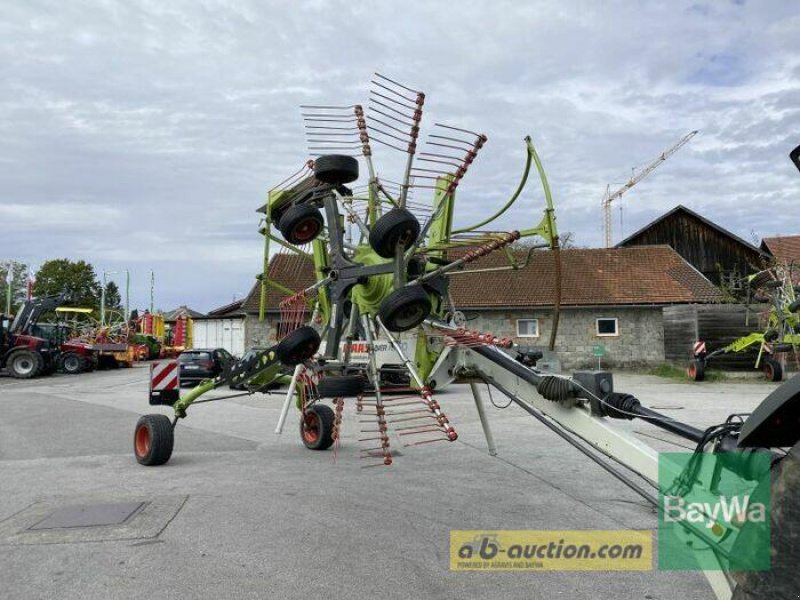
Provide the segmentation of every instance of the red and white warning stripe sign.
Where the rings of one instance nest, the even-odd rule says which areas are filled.
[[[701,354],[706,352],[706,345],[704,341],[698,341],[693,345],[694,354],[697,355]]]
[[[175,389],[179,389],[179,368],[177,359],[170,361],[163,361],[151,364],[150,389],[151,393]]]

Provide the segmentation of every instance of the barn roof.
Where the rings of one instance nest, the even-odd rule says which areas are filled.
[[[570,249],[561,251],[562,295],[561,304],[567,306],[624,305],[694,303],[718,302],[721,298],[721,292],[669,246],[644,246],[618,249]],[[553,306],[555,302],[556,265],[554,252],[534,252],[528,265],[518,270],[494,271],[479,273],[465,273],[451,277],[451,292],[458,308],[489,308]],[[508,263],[502,253],[494,253],[468,266],[470,270],[503,266]]]
[[[796,265],[800,265],[800,235],[792,235],[788,236],[780,236],[763,238],[762,243],[762,248],[770,253],[778,261],[784,263],[792,263]]]
[[[164,313],[164,321],[168,322],[172,322],[181,317],[197,318],[205,316],[202,312],[191,309],[185,305],[182,305],[172,310]]]
[[[671,210],[663,214],[617,244],[616,247],[626,247],[631,245],[639,237],[657,224],[677,214],[682,213],[691,217],[699,221],[708,227],[735,241],[754,253],[760,255],[764,255],[764,251],[729,231],[703,216],[682,205],[678,205]]]
[[[721,298],[720,291],[669,246],[644,246],[620,249],[570,249],[561,251],[562,289],[562,305],[567,306],[666,304],[719,302]],[[450,277],[452,295],[457,307],[463,309],[552,306],[554,302],[555,269],[554,252],[534,251],[530,263],[516,270],[504,270],[475,273],[467,271],[508,266],[504,253],[496,252],[468,265],[464,273]],[[313,263],[297,255],[280,254],[270,261],[270,278],[298,292],[314,283]],[[260,282],[256,283],[238,310],[252,314],[259,312]],[[268,287],[267,294],[267,311],[276,312],[280,301],[287,296],[283,293]],[[528,252],[518,252],[518,259],[522,265]]]

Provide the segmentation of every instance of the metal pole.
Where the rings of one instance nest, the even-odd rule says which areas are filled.
[[[154,273],[152,269],[151,270],[151,275],[150,298],[150,313],[153,314],[154,312],[154,288],[155,282]]]
[[[103,284],[101,290],[101,296],[100,317],[101,327],[105,325],[105,308],[106,290],[107,280],[106,271],[103,271]]]
[[[130,314],[129,307],[130,285],[130,274],[128,269],[126,269],[126,289],[125,312],[125,320],[128,321]]]
[[[277,425],[275,430],[275,434],[280,435],[282,432],[294,395],[297,384],[297,380],[301,371],[303,368],[303,363],[296,365],[281,411]]]
[[[485,411],[482,397],[477,383],[473,382],[469,383],[475,402],[477,410],[483,430],[487,443],[489,456],[497,456],[497,449],[489,424]]]

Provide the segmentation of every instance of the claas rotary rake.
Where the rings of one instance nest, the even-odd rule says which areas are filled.
[[[299,429],[303,445],[314,450],[328,449],[339,441],[346,399],[352,399],[363,421],[359,435],[366,466],[391,465],[396,455],[390,432],[405,445],[457,440],[458,434],[434,391],[452,381],[469,381],[490,454],[497,453],[476,381],[493,387],[651,504],[659,507],[656,494],[689,488],[710,506],[719,493],[715,483],[724,470],[744,481],[760,481],[756,458],[766,456],[773,480],[773,527],[783,533],[772,541],[772,570],[731,579],[725,572],[749,545],[746,529],[711,512],[680,526],[694,546],[705,551],[718,566],[704,571],[718,599],[728,599],[737,580],[744,597],[776,597],[778,592],[796,589],[796,541],[800,535],[797,486],[800,461],[800,377],[776,389],[749,415],[731,415],[726,421],[703,430],[647,408],[633,395],[615,391],[611,372],[585,371],[563,376],[537,370],[534,355],[507,352],[513,344],[492,334],[468,331],[449,293],[449,278],[489,252],[503,252],[508,258],[507,269],[520,268],[520,257],[509,247],[523,237],[538,237],[532,247],[559,253],[554,209],[545,174],[530,139],[526,138],[527,159],[521,180],[507,202],[482,221],[470,227],[454,228],[455,193],[487,139],[484,135],[451,125],[435,124],[425,145],[418,149],[425,94],[377,74],[372,81],[369,106],[305,106],[302,110],[312,157],[300,171],[270,191],[264,209],[265,268],[261,276],[262,319],[269,293],[281,292],[279,343],[253,350],[189,392],[162,400],[174,408],[173,420],[162,414],[141,417],[134,432],[134,452],[139,463],[156,466],[170,460],[175,426],[193,403],[229,397],[198,399],[207,392],[223,385],[246,388],[245,393],[269,390],[276,382],[289,384],[276,431],[280,433],[293,403],[300,410]],[[663,461],[656,450],[613,421],[638,419],[696,444],[692,460],[686,468]],[[519,199],[535,163],[544,191],[544,214],[528,228],[499,232],[488,227]],[[412,383],[413,394],[390,397],[381,386],[376,344],[387,343]],[[314,271],[305,289],[290,289],[269,270],[274,245]],[[373,161],[373,144],[400,153],[402,176],[395,181],[380,177]],[[423,190],[433,195],[429,206],[415,198]],[[557,266],[555,281],[557,322],[560,274]],[[354,361],[355,347],[367,354],[365,363]],[[365,165],[367,183],[356,186]],[[791,156],[800,169],[800,147]],[[659,475],[664,470],[675,476],[665,481]],[[536,252],[529,251],[523,260],[536,260]]]

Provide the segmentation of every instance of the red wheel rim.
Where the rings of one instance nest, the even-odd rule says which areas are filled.
[[[144,457],[149,454],[151,447],[151,436],[149,428],[145,425],[141,425],[136,431],[135,436],[135,452],[138,457]]]
[[[773,379],[773,374],[774,376],[772,365],[767,363],[764,368],[764,372],[767,379],[767,380],[772,381]]]
[[[693,380],[696,379],[696,365],[692,364],[687,368],[687,373],[689,378]]]
[[[302,429],[301,433],[303,438],[303,441],[309,444],[314,444],[320,439],[320,424],[318,416],[314,413],[310,412],[303,415],[302,422]]]
[[[318,221],[314,219],[308,219],[299,223],[295,228],[293,232],[293,237],[300,242],[308,240],[316,236],[320,228]]]

